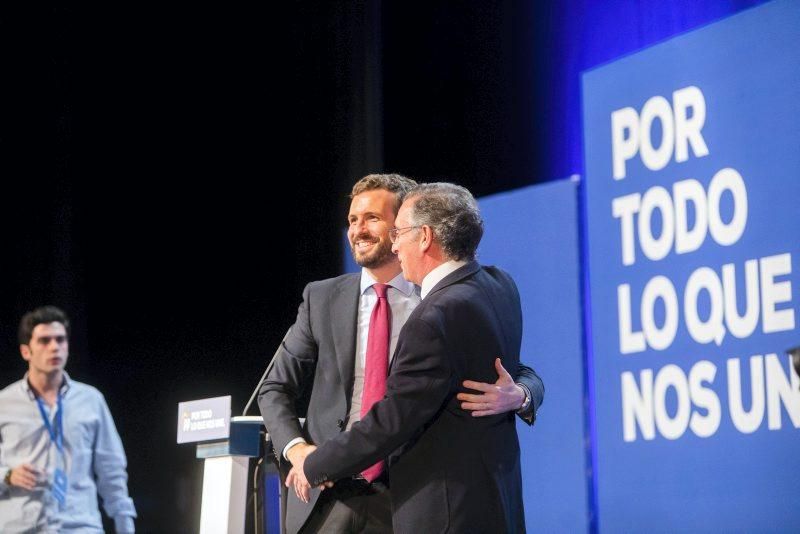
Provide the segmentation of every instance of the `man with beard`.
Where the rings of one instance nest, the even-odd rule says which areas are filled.
[[[348,236],[355,261],[362,267],[362,272],[311,283],[306,286],[296,321],[280,348],[259,395],[259,405],[279,463],[285,473],[292,464],[298,464],[318,446],[353,426],[383,394],[388,366],[403,324],[420,302],[419,288],[404,279],[398,259],[392,252],[389,233],[404,197],[416,184],[413,180],[394,174],[366,176],[354,185],[351,195]],[[322,492],[314,489],[306,503],[291,492],[285,497],[285,526],[287,532],[392,532],[390,496],[383,475],[375,480],[365,470],[364,475],[338,481],[335,486]],[[521,365],[516,370],[518,385],[497,359],[496,366],[499,378],[494,384],[465,381],[464,386],[480,393],[459,393],[463,407],[479,417],[515,410],[530,425],[543,398],[543,384],[533,370]],[[301,426],[298,417],[306,417],[305,425]]]
[[[486,418],[465,417],[456,400],[460,382],[467,377],[493,379],[493,355],[498,353],[509,368],[518,366],[522,335],[522,313],[519,293],[512,278],[498,267],[478,265],[474,257],[483,233],[483,223],[476,201],[467,189],[450,183],[423,184],[408,193],[390,233],[405,279],[420,285],[422,301],[408,319],[399,337],[386,386],[386,393],[353,428],[319,445],[318,449],[293,467],[287,480],[304,497],[310,485],[320,485],[372,469],[374,464],[387,471],[391,483],[394,532],[401,534],[417,534],[421,532],[525,532],[519,449],[514,416],[504,413]]]

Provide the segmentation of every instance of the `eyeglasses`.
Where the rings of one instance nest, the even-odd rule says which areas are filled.
[[[393,228],[389,230],[389,237],[391,242],[394,243],[398,240],[399,235],[404,232],[412,229],[421,228],[421,225],[412,226],[400,228]]]

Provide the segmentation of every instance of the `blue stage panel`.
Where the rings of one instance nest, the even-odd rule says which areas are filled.
[[[588,529],[586,459],[584,429],[582,345],[577,181],[562,180],[483,198],[479,202],[485,222],[485,233],[478,252],[479,263],[499,265],[514,277],[522,298],[524,333],[521,359],[536,370],[543,379],[546,390],[545,400],[533,429],[519,423],[518,430],[522,452],[523,482],[526,521],[529,532],[584,532]]]

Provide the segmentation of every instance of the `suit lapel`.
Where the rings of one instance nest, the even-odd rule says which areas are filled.
[[[349,410],[354,377],[356,338],[356,331],[360,284],[360,275],[354,275],[344,279],[337,287],[330,303],[331,307],[339,316],[334,318],[333,332],[334,342],[341,381],[347,401]]]
[[[436,292],[443,288],[458,282],[463,279],[474,274],[475,273],[480,270],[480,266],[474,259],[451,273],[437,283],[426,296],[426,299]]]

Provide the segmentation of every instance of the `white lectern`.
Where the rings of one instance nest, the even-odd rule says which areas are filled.
[[[200,534],[244,534],[250,475],[249,458],[258,458],[262,453],[262,432],[263,422],[261,416],[246,416],[230,417],[230,396],[180,403],[178,413],[178,443],[197,442],[196,457],[204,460],[203,486],[200,525]],[[269,463],[263,469],[275,471]],[[273,523],[279,527],[278,521]]]
[[[260,432],[263,422],[261,416],[239,416],[230,419],[230,436],[225,440],[198,444],[196,456],[204,460],[204,466],[200,534],[244,534],[249,474],[249,459],[259,457],[261,451]]]

